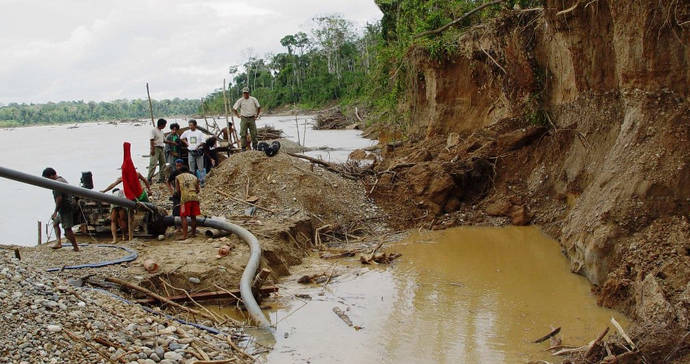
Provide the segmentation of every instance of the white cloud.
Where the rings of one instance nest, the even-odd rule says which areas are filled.
[[[16,1],[0,0],[0,63],[0,103],[19,102],[40,102],[64,100],[104,100],[145,97],[145,83],[150,82],[153,98],[189,97],[198,98],[221,86],[229,65],[243,63],[250,47],[256,55],[284,51],[278,41],[286,34],[309,30],[312,16],[337,13],[360,24],[378,19],[381,15],[372,0],[322,1],[312,0],[280,1],[276,0],[250,1],[159,0],[106,2],[75,0],[58,0],[47,2],[36,0]]]

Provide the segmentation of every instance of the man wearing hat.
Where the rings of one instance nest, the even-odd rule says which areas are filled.
[[[243,96],[237,100],[233,107],[233,111],[237,117],[241,118],[240,131],[240,137],[242,150],[246,150],[247,146],[247,142],[246,137],[248,128],[251,135],[252,144],[252,148],[256,150],[258,142],[256,124],[255,120],[259,117],[261,109],[260,105],[257,99],[250,95],[249,88],[246,87],[242,89]]]

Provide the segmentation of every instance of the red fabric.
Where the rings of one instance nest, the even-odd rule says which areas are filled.
[[[138,179],[138,174],[132,161],[130,152],[131,146],[130,142],[125,142],[123,145],[124,152],[123,163],[121,167],[122,175],[122,180],[124,192],[127,199],[134,200],[142,194],[142,189]]]
[[[180,217],[195,216],[201,215],[200,210],[200,206],[199,201],[189,201],[185,203],[180,207]]]

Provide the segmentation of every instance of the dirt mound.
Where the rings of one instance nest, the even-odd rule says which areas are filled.
[[[338,175],[313,166],[309,163],[281,153],[273,157],[268,157],[263,152],[251,151],[233,155],[212,171],[208,178],[207,185],[202,191],[202,210],[206,213],[223,216],[244,213],[253,206],[242,201],[256,200],[257,209],[255,213],[261,216],[286,217],[304,214],[319,221],[315,225],[336,224],[342,226],[352,225],[362,221],[379,217],[379,212],[375,205],[366,196],[365,190],[360,183],[343,178]]]

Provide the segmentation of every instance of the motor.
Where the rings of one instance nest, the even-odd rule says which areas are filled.
[[[92,189],[94,188],[92,172],[88,171],[83,171],[81,177],[80,182],[82,187],[88,189]]]
[[[269,157],[275,156],[278,152],[281,146],[279,142],[277,141],[273,141],[270,145],[266,142],[259,142],[257,146],[257,150],[262,151]]]

